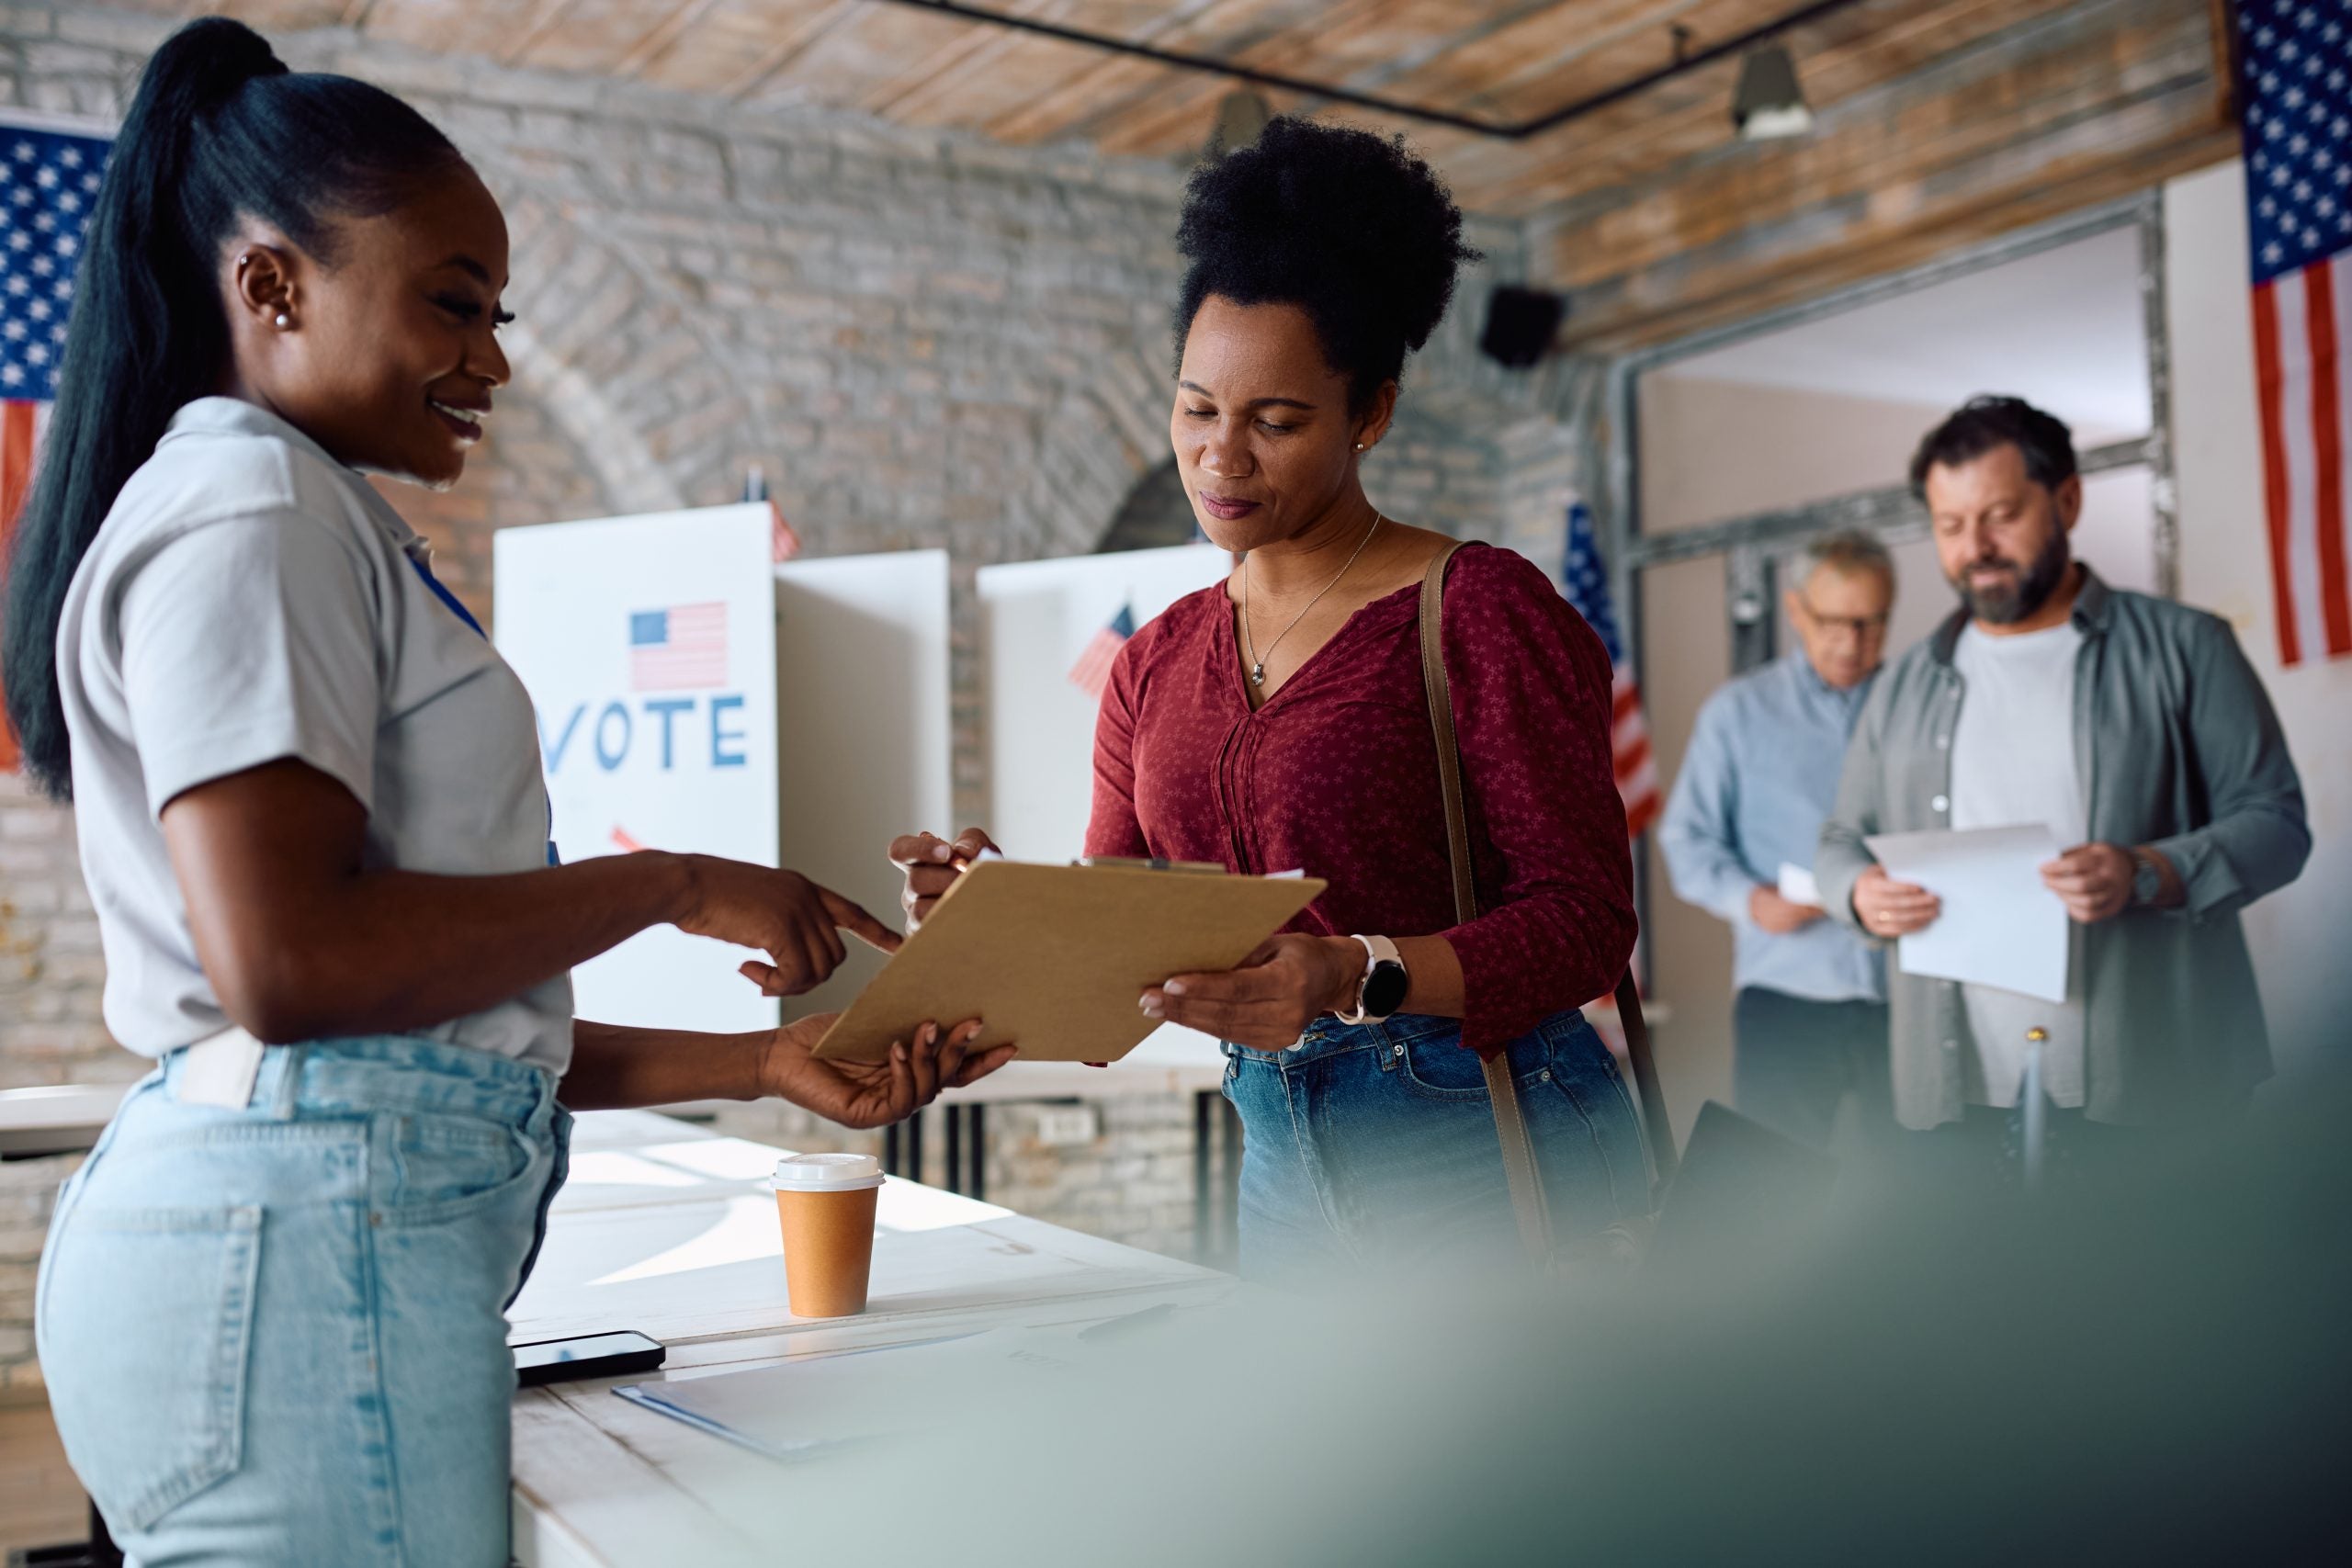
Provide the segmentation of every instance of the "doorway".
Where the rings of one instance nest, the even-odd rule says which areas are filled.
[[[1899,587],[1887,644],[1890,658],[1929,634],[1955,604],[1936,560],[1925,510],[1909,495],[1905,473],[1918,439],[1951,411],[1979,392],[2018,394],[2070,423],[2085,478],[2086,503],[2074,548],[2113,585],[2169,595],[2176,586],[2159,195],[2152,192],[1894,278],[1629,358],[1619,366],[1616,403],[1620,497],[1615,554],[1660,780],[1671,784],[1702,702],[1724,682],[1794,648],[1780,603],[1809,539],[1830,529],[1860,529],[1882,538],[1894,558]],[[1657,1032],[1668,1103],[1686,1120],[1706,1098],[1731,1100],[1732,936],[1719,919],[1674,897],[1653,838],[1643,848],[1641,891],[1649,987],[1668,1015]]]

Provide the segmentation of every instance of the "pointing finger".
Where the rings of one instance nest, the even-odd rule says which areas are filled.
[[[846,931],[882,953],[894,954],[903,943],[904,939],[858,905],[828,889],[820,888],[820,894],[824,908],[832,924]]]

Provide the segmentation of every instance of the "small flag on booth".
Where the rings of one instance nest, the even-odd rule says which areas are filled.
[[[801,550],[801,541],[785,516],[779,505],[771,499],[768,503],[771,511],[771,558],[773,563],[780,564],[796,558]]]
[[[1135,626],[1131,607],[1123,605],[1110,622],[1094,635],[1068,675],[1070,681],[1098,702],[1106,687],[1116,655],[1134,634]]]
[[[1564,577],[1566,599],[1600,637],[1613,669],[1611,748],[1615,777],[1631,835],[1637,837],[1652,824],[1661,807],[1657,773],[1639,692],[1619,639],[1605,569],[1598,549],[1591,512],[1580,498],[1569,502]]]

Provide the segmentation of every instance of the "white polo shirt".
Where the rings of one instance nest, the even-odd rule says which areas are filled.
[[[189,788],[277,759],[296,758],[341,782],[367,810],[366,865],[460,876],[523,872],[547,864],[548,812],[532,705],[523,685],[486,640],[441,601],[416,569],[428,548],[368,482],[275,414],[239,400],[210,397],[180,409],[153,456],[126,483],[73,581],[59,632],[59,675],[69,729],[81,861],[97,910],[107,972],[103,1009],[109,1030],[130,1050],[153,1057],[221,1030],[229,1021],[200,966],[159,823],[164,807]],[[571,1052],[570,976],[560,975],[493,1007],[413,1033],[563,1070]]]

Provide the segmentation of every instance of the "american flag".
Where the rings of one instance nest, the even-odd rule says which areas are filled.
[[[1601,639],[1613,669],[1611,747],[1616,781],[1631,836],[1640,836],[1658,814],[1661,804],[1657,773],[1637,686],[1629,672],[1613,615],[1605,568],[1597,547],[1592,514],[1581,498],[1569,502],[1564,577],[1567,600]]]
[[[2283,664],[2295,665],[2310,651],[2352,655],[2352,587],[2347,586],[2347,555],[2352,555],[2352,478],[2346,470],[2352,440],[2352,8],[2340,0],[2238,0],[2243,51],[2244,143],[2246,156],[2254,321],[2274,603]]]
[[[723,601],[633,612],[629,615],[630,677],[633,691],[665,691],[723,685],[728,677],[727,606]]]
[[[1133,637],[1135,628],[1131,606],[1123,605],[1116,615],[1093,636],[1069,673],[1069,679],[1098,703],[1106,687],[1114,660],[1121,648]]]
[[[30,481],[33,460],[46,424],[71,306],[74,267],[111,145],[107,139],[22,122],[0,121],[0,561],[5,561],[13,526]],[[0,769],[17,765],[16,740],[0,717]]]

